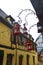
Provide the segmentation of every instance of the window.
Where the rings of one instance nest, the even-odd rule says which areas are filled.
[[[21,54],[19,57],[19,65],[22,65],[23,57]]]
[[[16,41],[20,46],[21,44],[21,40],[20,36],[18,36],[16,37]]]
[[[23,45],[22,35],[21,34],[18,36],[16,36],[16,43],[20,44],[18,45]]]
[[[12,65],[12,60],[13,54],[8,54],[7,57],[7,61],[6,65]]]
[[[27,39],[23,37],[22,40],[25,47],[26,45],[26,43]]]
[[[35,56],[33,56],[33,65],[35,65]]]
[[[4,51],[2,50],[0,50],[0,65],[3,65],[3,61]]]
[[[12,29],[10,39],[11,43],[16,44],[16,34],[15,36]]]
[[[27,55],[27,65],[29,65],[29,55]]]

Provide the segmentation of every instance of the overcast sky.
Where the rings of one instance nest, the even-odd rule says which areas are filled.
[[[18,15],[22,10],[29,9],[33,10],[35,12],[35,11],[30,1],[31,0],[0,0],[0,7],[6,14],[10,15],[15,19],[16,19],[17,22],[19,18],[17,17]],[[27,14],[31,12],[32,11],[23,11],[23,12],[20,16],[22,20],[21,26],[22,25],[23,27],[23,22],[24,24],[27,20],[28,24],[27,26],[26,24],[27,29],[29,30],[29,29],[33,24],[37,24],[38,20],[39,22],[38,17],[37,19],[35,14],[34,16],[34,13],[30,14],[26,17],[26,21],[25,22],[25,17]],[[37,27],[35,26],[31,28],[29,33],[32,35],[35,40],[36,40],[36,39],[39,35],[39,33],[37,31]]]

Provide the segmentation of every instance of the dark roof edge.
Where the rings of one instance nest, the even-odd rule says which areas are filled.
[[[10,28],[13,28],[13,25],[8,22],[3,18],[0,16],[0,22],[1,22]]]

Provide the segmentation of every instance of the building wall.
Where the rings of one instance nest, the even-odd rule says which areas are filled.
[[[11,46],[10,37],[10,35],[11,29],[2,23],[0,21],[0,44],[2,45]]]
[[[7,62],[7,55],[9,54],[13,55],[12,58],[12,65],[15,65],[15,60],[16,54],[16,50],[13,50],[4,48],[0,48],[0,50],[3,50],[4,52],[3,62],[2,65],[8,65],[6,64]]]
[[[7,55],[9,55],[9,54],[12,55],[12,65],[15,65],[16,49],[15,49],[15,45],[12,44],[12,46],[11,46],[10,36],[11,36],[11,29],[7,26],[0,22],[0,52],[3,51],[4,52],[4,55],[3,55],[3,61],[1,65],[7,65],[6,63],[7,63]],[[0,59],[0,64],[2,59]],[[2,55],[0,55],[1,58]],[[14,51],[13,48],[14,48]],[[0,53],[1,54],[1,53]]]
[[[13,50],[4,48],[0,48],[0,50],[3,50],[4,52],[3,65],[6,65],[7,61],[7,56],[8,54],[12,54],[13,55],[12,60],[12,65],[19,65],[19,56],[22,55],[23,56],[22,65],[27,65],[27,54],[29,57],[29,61],[28,59],[29,65],[36,65],[38,64],[38,60],[37,53],[32,51],[28,52],[30,51],[28,51],[16,49]],[[33,55],[35,59],[33,63]],[[34,63],[35,61],[35,64]]]
[[[0,59],[0,62],[1,62],[2,58],[3,58],[3,61],[1,65],[20,65],[21,64],[21,65],[37,65],[38,64],[38,56],[37,56],[37,52],[35,50],[27,51],[26,47],[25,46],[22,46],[17,44],[15,45],[15,44],[11,44],[11,41],[10,41],[11,29],[8,27],[7,26],[0,22],[0,52],[4,52],[4,54],[2,54],[0,53],[1,54],[0,56],[1,59]],[[1,58],[1,56],[3,57]],[[2,55],[3,55],[3,56]],[[27,61],[28,61],[28,62]],[[34,61],[34,62],[33,62]],[[12,63],[11,62],[12,62]],[[11,64],[10,64],[11,63]]]
[[[23,63],[22,65],[27,65],[27,55],[30,57],[28,58],[29,60],[28,59],[29,65],[36,65],[38,64],[38,59],[37,52],[32,50],[33,51],[27,51],[25,47],[23,49],[23,46],[19,46],[19,48],[17,44],[17,65],[19,65],[19,57],[20,55],[23,56],[22,64]],[[33,59],[34,56],[34,61]],[[34,64],[34,63],[35,63],[36,64]]]

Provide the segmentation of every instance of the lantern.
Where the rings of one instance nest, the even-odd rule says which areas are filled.
[[[32,44],[29,40],[26,44],[27,48],[27,50],[32,50]]]
[[[16,23],[14,26],[14,33],[15,35],[19,35],[19,25]]]

